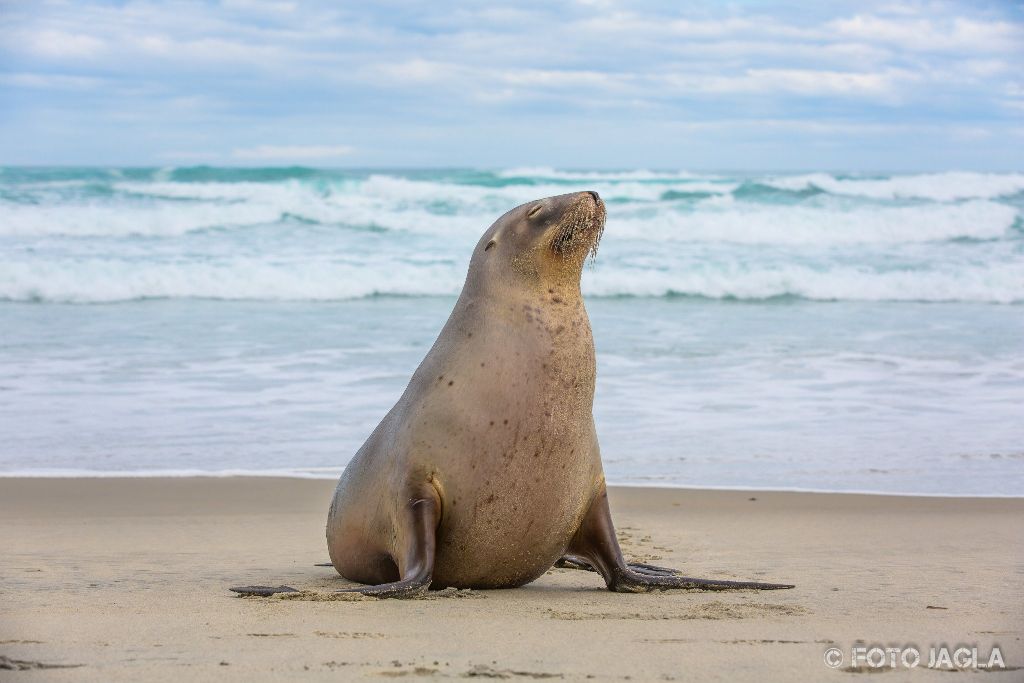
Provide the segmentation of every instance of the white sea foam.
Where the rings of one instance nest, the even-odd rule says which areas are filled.
[[[992,199],[1024,192],[1024,174],[1003,174],[960,172],[946,172],[937,174],[900,175],[877,179],[865,178],[840,178],[824,173],[776,177],[758,181],[765,185],[791,191],[798,191],[816,188],[834,194],[858,196],[877,199],[919,198],[945,202],[963,199]]]
[[[450,296],[458,293],[465,277],[464,264],[398,262],[382,259],[357,265],[322,262],[264,262],[246,258],[215,262],[159,263],[104,259],[81,260],[9,263],[0,274],[0,299],[19,301],[110,302],[150,298],[198,298],[240,300],[345,300],[375,295]],[[965,266],[947,269],[881,271],[837,265],[819,268],[800,265],[747,264],[732,262],[666,270],[611,264],[585,274],[584,289],[589,296],[654,296],[679,295],[759,300],[788,295],[820,300],[1024,302],[1024,263]]]
[[[198,298],[236,300],[296,300],[323,301],[352,299],[375,295],[449,295],[458,292],[465,275],[464,269],[455,265],[371,262],[360,265],[337,263],[276,263],[242,259],[218,262],[157,263],[104,259],[80,259],[73,261],[23,262],[9,263],[0,273],[0,299],[19,301],[47,301],[81,303],[112,302],[151,298]]]
[[[294,479],[337,480],[344,471],[344,467],[300,468],[254,468],[224,469],[169,469],[163,468],[124,470],[112,470],[73,468],[45,468],[0,470],[0,478],[61,479],[65,478],[86,479],[193,478],[283,478]],[[928,492],[909,490],[883,490],[818,487],[717,485],[682,483],[676,481],[677,474],[638,476],[634,474],[632,479],[608,479],[607,484],[612,487],[704,491],[716,491],[752,493],[778,492],[785,493],[813,493],[955,499],[959,498],[1020,499],[1022,494],[963,491]]]
[[[158,198],[259,202],[283,204],[295,204],[317,195],[314,187],[295,180],[274,182],[175,182],[167,180],[158,182],[118,182],[113,185],[113,189],[118,192]]]
[[[520,204],[544,197],[575,191],[595,190],[607,201],[625,200],[640,201],[656,201],[669,189],[684,192],[715,193],[728,193],[738,187],[738,183],[714,183],[710,181],[689,182],[667,185],[656,185],[637,182],[610,182],[606,177],[597,177],[576,187],[563,184],[545,184],[490,186],[449,183],[437,181],[418,180],[382,175],[372,175],[355,189],[358,193],[387,200],[391,202],[414,201],[435,203],[444,202],[466,207],[501,207],[508,209]]]
[[[520,186],[492,188],[373,176],[359,185],[322,191],[297,183],[122,184],[135,192],[150,191],[150,196],[108,203],[0,204],[0,235],[35,236],[146,236],[171,237],[218,227],[235,228],[274,223],[288,216],[330,225],[361,226],[436,235],[479,234],[504,211],[537,195],[538,187]],[[793,206],[737,202],[727,193],[706,199],[687,209],[672,201],[658,201],[663,191],[651,185],[624,183],[607,190],[604,196],[610,201],[609,230],[620,236],[643,240],[713,241],[772,244],[833,244],[918,242],[962,238],[991,239],[1004,234],[1017,218],[1017,210],[1006,204],[978,199],[953,205],[829,207],[797,205]],[[694,193],[721,189],[700,183],[678,186]],[[615,198],[644,199],[642,204],[614,205]],[[558,191],[552,187],[540,193]]]
[[[498,172],[499,177],[508,178],[535,178],[565,180],[606,180],[610,181],[627,180],[640,180],[645,181],[658,180],[714,179],[719,176],[708,174],[696,174],[685,171],[652,171],[643,169],[626,171],[585,171],[557,170],[553,168],[544,166],[536,167],[522,167],[506,169]]]
[[[1001,237],[1012,227],[1018,215],[1017,210],[1008,205],[987,201],[977,200],[955,205],[932,205],[901,207],[879,207],[869,206],[846,210],[799,206],[757,205],[709,200],[694,212],[663,211],[649,216],[610,218],[608,230],[619,237],[632,239],[794,245],[808,244],[843,245],[874,243],[916,243],[968,238],[973,239],[993,239]]]
[[[44,182],[26,182],[0,202],[0,239],[16,247],[0,255],[0,299],[87,302],[180,297],[227,299],[338,300],[385,294],[416,296],[453,295],[460,288],[469,251],[482,231],[505,210],[526,201],[570,189],[561,181],[570,176],[607,198],[609,218],[599,269],[587,280],[590,293],[608,296],[660,296],[671,294],[759,299],[783,295],[836,299],[1015,302],[1022,300],[1017,202],[998,198],[1024,186],[1024,175],[951,173],[871,179],[840,179],[828,174],[777,177],[760,181],[791,189],[828,185],[834,191],[868,198],[816,197],[802,201],[734,194],[740,179],[646,172],[577,174],[549,169],[512,169],[506,175],[528,174],[536,183],[497,186],[385,174],[266,181],[176,182],[168,171],[153,181],[111,180],[109,194],[83,185],[79,196],[60,179],[62,194],[23,199]],[[665,191],[711,194],[709,198],[666,198]],[[913,196],[931,201],[888,201]],[[395,235],[367,235],[366,228]]]
[[[0,477],[6,478],[164,478],[207,477],[211,478],[252,477],[314,479],[336,480],[344,470],[343,467],[302,467],[285,469],[264,468],[204,469],[165,469],[104,470],[77,468],[47,468],[0,470]]]
[[[596,296],[630,296],[655,297],[674,295],[761,300],[783,296],[795,296],[813,300],[959,302],[1024,303],[1024,264],[964,267],[955,270],[875,271],[866,268],[836,267],[821,269],[795,265],[742,267],[732,264],[727,266],[688,271],[628,270],[624,269],[585,276],[585,291]]]
[[[114,185],[114,189],[121,192],[157,198],[256,202],[271,203],[294,209],[306,202],[331,198],[336,202],[344,201],[347,197],[376,198],[391,205],[401,205],[407,202],[433,203],[444,202],[460,206],[488,206],[494,202],[507,203],[507,208],[545,196],[561,194],[574,189],[565,185],[547,184],[491,186],[408,178],[383,174],[373,174],[362,180],[345,180],[313,185],[293,180],[278,182],[217,182],[195,183],[155,182],[122,182]],[[666,191],[667,187],[634,182],[605,182],[579,189],[594,189],[611,199],[656,200]],[[680,191],[708,193],[728,193],[739,185],[734,182],[687,181],[669,187]]]
[[[242,203],[219,205],[204,203],[186,204],[162,202],[105,204],[5,205],[0,208],[0,235],[33,236],[60,235],[79,237],[90,236],[126,237],[131,236],[176,236],[199,230],[222,226],[226,227],[259,224],[277,221],[281,215],[280,209],[270,204]]]

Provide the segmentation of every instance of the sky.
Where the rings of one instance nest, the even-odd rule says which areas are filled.
[[[659,2],[599,0],[568,2],[434,0],[430,2],[378,1],[223,0],[219,2],[0,1],[0,165],[200,165],[360,167],[521,167],[726,170],[1024,170],[1024,4],[1013,2]]]

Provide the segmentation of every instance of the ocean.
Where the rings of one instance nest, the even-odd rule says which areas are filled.
[[[607,203],[608,223],[597,260],[585,270],[583,287],[595,334],[598,374],[595,414],[608,480],[618,484],[965,495],[1024,495],[1024,174],[944,173],[923,174],[610,172],[547,169],[383,171],[193,167],[189,168],[5,168],[0,171],[0,475],[280,474],[335,477],[394,402],[445,321],[463,282],[470,252],[483,230],[509,208],[532,199],[577,190],[597,190]]]

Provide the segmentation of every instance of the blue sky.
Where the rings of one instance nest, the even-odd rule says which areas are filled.
[[[617,168],[906,170],[1021,170],[1024,166],[1024,10],[1016,3],[768,2],[697,3],[582,0],[575,2],[324,2],[226,0],[216,2],[0,2],[0,163],[11,164],[426,166]]]

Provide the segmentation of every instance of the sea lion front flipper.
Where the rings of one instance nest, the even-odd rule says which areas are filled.
[[[338,593],[356,593],[382,598],[415,598],[424,595],[431,584],[434,566],[437,528],[441,517],[441,503],[439,495],[434,485],[428,484],[410,498],[404,509],[399,525],[398,537],[402,547],[395,552],[393,558],[399,569],[400,581],[334,591]]]
[[[770,590],[794,588],[794,585],[692,578],[673,574],[656,573],[650,565],[646,571],[635,569],[624,561],[616,536],[607,499],[607,490],[603,487],[592,502],[568,549],[567,558],[578,565],[581,561],[593,567],[603,576],[609,589],[616,592],[643,592],[668,589],[713,590],[738,590],[743,589]]]

